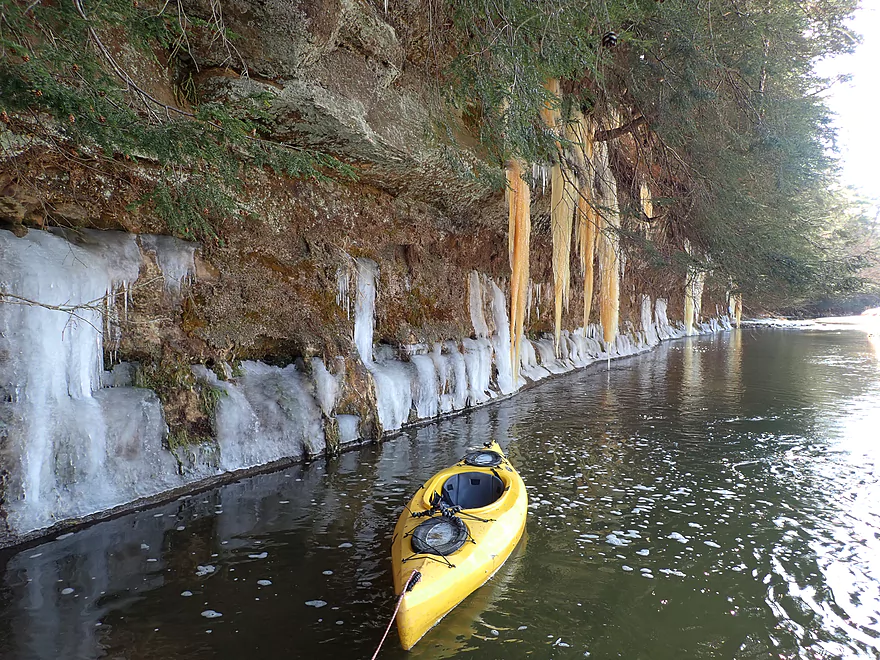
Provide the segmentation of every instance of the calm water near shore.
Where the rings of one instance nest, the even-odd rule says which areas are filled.
[[[334,459],[260,475],[117,519],[0,558],[0,657],[5,659],[112,658],[122,659],[370,658],[393,610],[388,545],[399,510],[424,479],[491,437],[500,440],[529,487],[530,511],[526,537],[505,567],[406,654],[392,632],[380,658],[670,658],[880,658],[880,344],[858,330],[747,330],[670,342],[650,353],[614,362],[609,369],[560,377],[497,405],[410,431],[379,446],[366,446]]]

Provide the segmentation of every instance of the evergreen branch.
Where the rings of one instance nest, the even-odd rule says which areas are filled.
[[[114,71],[119,78],[144,99],[164,109],[167,113],[172,112],[192,118],[197,116],[193,113],[164,103],[139,86],[134,80],[116,61],[93,27],[83,8],[81,0],[72,0],[77,11],[86,24],[90,36]],[[152,113],[157,120],[156,114]]]

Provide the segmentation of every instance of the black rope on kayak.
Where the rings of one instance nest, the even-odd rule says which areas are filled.
[[[495,519],[482,518],[461,509],[460,505],[452,507],[446,507],[439,509],[432,509],[419,512],[411,513],[411,517],[417,518],[424,517],[432,517],[438,513],[445,516],[452,517],[458,516],[485,523],[495,522]],[[408,532],[404,537],[409,536],[412,532]]]
[[[412,511],[409,506],[405,504],[404,507],[405,510],[410,513],[411,517],[419,517],[419,514]]]
[[[447,559],[445,555],[434,555],[426,553],[415,553],[401,560],[402,563],[418,559],[426,559],[434,561],[444,564],[450,568],[454,568],[457,567]]]
[[[385,641],[393,623],[396,617],[405,594],[412,590],[412,588],[421,580],[421,573],[415,569],[410,575],[405,584],[400,594],[395,607],[394,612],[391,618],[384,634],[371,660],[376,660],[381,649]]]
[[[411,517],[416,518],[427,517],[431,517],[439,512],[435,509],[429,509],[419,512],[414,512],[410,511]]]
[[[431,508],[418,512],[413,512],[407,508],[410,512],[411,517],[415,518],[428,517],[432,517],[438,513],[444,516],[451,517],[460,512],[462,507],[455,505],[451,505],[444,501],[443,496],[435,492],[430,500]]]
[[[458,514],[460,516],[466,517],[473,520],[485,523],[496,522],[496,519],[487,519],[481,518],[465,511],[459,511]]]

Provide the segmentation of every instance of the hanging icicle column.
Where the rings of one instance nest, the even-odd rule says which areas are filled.
[[[684,316],[683,321],[687,335],[692,335],[694,330],[695,309],[694,302],[694,285],[693,274],[689,267],[685,289],[684,310]]]
[[[649,219],[653,218],[654,213],[653,208],[653,202],[650,190],[646,182],[642,180],[640,191],[640,200],[642,209],[645,216]]]
[[[556,139],[557,159],[551,167],[551,219],[553,254],[552,261],[554,279],[555,309],[554,325],[555,333],[554,347],[556,356],[560,355],[561,330],[563,307],[567,308],[569,300],[570,280],[570,256],[572,224],[574,214],[576,189],[574,185],[573,174],[564,162],[562,146]],[[558,79],[549,79],[545,85],[552,98],[551,102],[541,110],[541,114],[545,125],[558,137],[563,131],[560,107],[561,99]]]
[[[600,286],[599,295],[600,319],[603,329],[603,337],[606,345],[611,344],[618,334],[619,316],[620,262],[620,250],[618,230],[620,222],[616,180],[609,164],[609,151],[607,141],[598,141],[594,147],[594,163],[596,174],[596,189],[599,220],[597,242],[600,271]],[[616,113],[612,114],[613,125],[617,125]]]
[[[740,326],[742,313],[742,293],[732,293],[729,289],[728,294],[728,315],[735,327],[739,328]],[[736,288],[732,280],[730,282],[730,289]]]
[[[699,322],[701,311],[701,303],[705,280],[705,272],[699,271],[693,266],[688,267],[687,279],[685,289],[684,314],[684,323],[687,335],[693,335]],[[686,251],[690,247],[686,242]]]
[[[575,161],[579,170],[577,193],[577,218],[576,235],[581,271],[584,281],[584,307],[583,326],[585,331],[589,324],[594,286],[594,265],[597,228],[599,218],[593,205],[595,197],[593,189],[594,172],[592,163],[594,148],[593,136],[596,130],[595,122],[583,115],[579,109],[572,112],[572,121],[568,128],[568,138],[572,142]]]
[[[505,169],[507,184],[507,197],[509,212],[509,231],[508,238],[511,273],[510,290],[510,323],[512,378],[515,386],[519,381],[519,375],[522,337],[527,304],[529,276],[529,249],[531,225],[530,214],[531,195],[529,185],[523,178],[524,165],[518,160],[514,159],[509,162]]]

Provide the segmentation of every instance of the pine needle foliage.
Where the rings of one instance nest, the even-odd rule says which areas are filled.
[[[191,31],[223,29],[200,20],[186,18],[176,5],[142,6],[135,0],[95,0],[84,4],[79,0],[22,2],[15,0],[0,10],[0,107],[5,117],[16,116],[41,126],[47,145],[67,144],[92,157],[132,159],[159,170],[155,190],[141,197],[139,203],[150,203],[172,232],[186,238],[216,239],[215,220],[241,211],[246,171],[261,168],[287,177],[324,179],[329,175],[354,176],[351,168],[327,154],[265,139],[269,100],[263,95],[253,95],[233,107],[217,103],[191,104],[183,107],[157,99],[141,87],[120,62],[119,51],[125,49],[158,66],[158,56],[168,60],[172,68]],[[196,101],[184,88],[179,96]],[[230,40],[236,36],[224,30],[222,37]]]
[[[850,51],[859,42],[846,23],[857,5],[856,0],[822,0],[806,3],[795,0],[501,0],[449,0],[447,8],[453,28],[448,37],[455,53],[444,73],[448,101],[467,117],[489,160],[499,163],[515,156],[531,163],[557,159],[554,137],[540,124],[540,110],[552,102],[542,82],[551,76],[562,79],[564,116],[572,118],[571,106],[602,119],[620,110],[622,127],[633,126],[609,140],[612,166],[621,183],[621,239],[626,247],[682,275],[688,265],[732,282],[751,299],[796,299],[853,287],[858,260],[848,259],[836,232],[845,220],[834,158],[834,131],[822,96],[829,83],[813,71],[816,60]],[[643,181],[649,182],[659,219],[652,225],[651,240],[631,240],[641,219],[640,188]],[[616,49],[602,46],[603,35],[613,30],[618,36]],[[683,255],[684,240],[695,246],[699,258]]]

